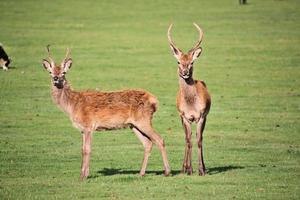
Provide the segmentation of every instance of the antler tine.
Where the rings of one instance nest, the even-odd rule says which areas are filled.
[[[46,47],[46,49],[48,53],[48,54],[50,58],[50,45],[49,43]]]
[[[70,52],[70,48],[68,47],[66,51],[66,53],[65,60],[69,58]]]
[[[193,50],[199,47],[202,41],[203,37],[203,32],[201,28],[195,23],[192,24],[197,28],[197,29],[199,33],[199,38],[197,42],[193,48],[191,49]]]
[[[171,35],[171,31],[173,24],[171,23],[168,29],[167,35],[168,37],[169,42],[173,47],[177,48],[175,44],[172,40]]]
[[[49,43],[46,47],[48,53],[48,57],[50,61],[52,66],[56,65],[55,64],[55,63],[51,56],[50,49],[50,45]]]

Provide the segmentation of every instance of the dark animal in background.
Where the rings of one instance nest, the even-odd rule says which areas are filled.
[[[7,71],[8,69],[9,63],[10,65],[11,60],[6,53],[3,48],[2,44],[0,42],[0,65],[3,69],[3,70]]]
[[[247,0],[239,0],[239,4],[244,5],[242,4],[247,4]]]

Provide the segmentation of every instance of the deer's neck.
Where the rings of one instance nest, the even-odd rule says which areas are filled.
[[[65,112],[69,114],[71,114],[71,113],[73,109],[73,105],[76,98],[76,92],[71,89],[71,87],[67,81],[66,80],[62,89],[58,89],[57,87],[53,85],[52,88],[52,97],[55,103]]]
[[[197,91],[195,86],[195,82],[193,78],[191,77],[188,79],[184,79],[180,77],[179,78],[179,87],[180,93],[184,98],[187,103],[192,104],[195,102],[197,94]]]

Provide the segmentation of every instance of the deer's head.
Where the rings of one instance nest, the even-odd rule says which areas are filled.
[[[45,69],[49,72],[52,79],[52,83],[55,84],[53,85],[59,89],[62,89],[65,83],[66,79],[65,80],[65,75],[72,65],[72,60],[69,56],[69,54],[70,52],[68,47],[65,58],[63,60],[60,65],[56,65],[54,61],[51,56],[50,51],[49,44],[47,47],[48,57],[48,59],[43,59],[43,65]]]
[[[203,38],[203,32],[199,26],[195,23],[194,24],[194,25],[197,29],[199,33],[199,38],[197,42],[193,48],[189,50],[187,54],[183,53],[179,48],[177,48],[171,37],[171,33],[172,23],[169,27],[168,30],[168,34],[167,34],[170,46],[174,56],[177,60],[178,66],[178,73],[180,77],[184,79],[188,79],[192,77],[193,71],[193,64],[195,60],[199,57],[202,51],[202,49],[200,46],[201,43]]]

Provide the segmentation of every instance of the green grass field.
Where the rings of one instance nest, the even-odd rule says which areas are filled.
[[[35,1],[1,0],[0,41],[13,60],[11,69],[7,72],[0,72],[0,199],[189,199],[300,199],[300,4],[299,0],[248,0],[248,5],[240,6],[237,0],[185,1],[171,0],[140,1],[136,0],[120,1],[113,0],[93,1]],[[79,181],[81,158],[81,134],[74,128],[66,115],[58,109],[51,99],[49,75],[40,63],[47,55],[45,49],[46,44],[51,44],[54,57],[59,63],[64,56],[66,47],[72,48],[73,67],[66,76],[75,90],[96,89],[108,91],[130,88],[143,88],[156,95],[161,104],[154,118],[154,127],[165,140],[172,173],[171,177],[163,177],[161,156],[157,148],[153,149],[146,176],[140,178],[138,174],[143,155],[143,147],[131,131],[127,129],[94,134],[89,178],[83,182]],[[188,176],[180,173],[184,150],[184,135],[175,105],[175,98],[178,87],[177,68],[167,42],[166,32],[170,22],[174,22],[173,37],[177,45],[186,51],[193,45],[199,35],[191,23],[196,22],[204,29],[203,53],[194,66],[194,78],[205,80],[211,94],[213,103],[208,119],[204,137],[205,160],[208,174],[202,177],[196,175]],[[197,169],[196,147],[193,153],[194,173]]]

